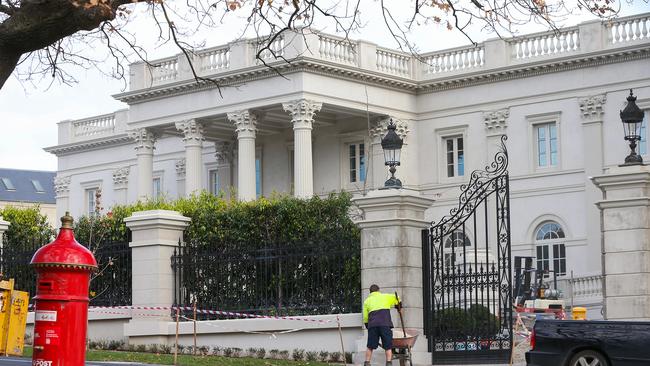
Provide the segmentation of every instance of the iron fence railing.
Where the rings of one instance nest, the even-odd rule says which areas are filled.
[[[103,241],[93,249],[95,257],[99,265],[99,271],[92,276],[90,287],[90,306],[108,306],[131,305],[131,251],[127,241]],[[35,294],[36,282],[36,272],[29,264],[35,252],[46,243],[36,240],[19,243],[10,243],[5,233],[2,238],[2,246],[0,246],[0,274],[3,279],[13,278],[15,282],[15,288],[30,293],[30,304]]]
[[[172,257],[172,265],[175,276],[175,302],[179,305],[188,305],[196,303],[199,308],[267,315],[309,315],[358,312],[361,304],[360,281],[360,244],[358,240],[348,239],[324,243],[310,242],[286,245],[277,244],[251,249],[225,248],[217,244],[192,241],[178,247]],[[251,248],[243,244],[241,248]]]
[[[90,306],[107,306],[132,305],[132,275],[131,252],[128,241],[104,241],[97,246],[93,251],[98,264],[99,270],[91,277],[90,290]]]
[[[29,264],[35,252],[44,244],[37,240],[26,241],[19,243],[9,243],[8,236],[5,232],[2,236],[2,244],[0,247],[0,277],[3,279],[15,279],[14,288],[21,291],[29,292],[30,298],[34,296],[36,285],[36,272],[31,268]]]

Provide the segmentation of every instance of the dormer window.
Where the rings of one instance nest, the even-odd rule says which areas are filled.
[[[15,187],[9,178],[2,177],[0,180],[3,184],[6,190],[14,191],[15,189]]]
[[[37,193],[44,193],[45,191],[43,187],[39,181],[37,180],[31,180],[31,182],[33,186]]]

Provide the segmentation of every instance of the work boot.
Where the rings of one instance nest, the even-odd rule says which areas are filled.
[[[364,364],[364,366],[371,366],[371,365],[370,361],[365,361]]]
[[[392,360],[390,361],[386,361],[386,366],[392,366],[393,365]]]

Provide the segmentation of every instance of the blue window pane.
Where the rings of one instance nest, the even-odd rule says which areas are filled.
[[[537,136],[538,158],[538,166],[546,166],[547,164],[546,138],[546,125],[542,126],[536,128],[537,132]]]
[[[458,154],[458,176],[464,176],[464,153],[461,151],[459,151]]]
[[[261,163],[260,159],[256,159],[255,161],[255,165],[256,185],[256,194],[258,198],[260,197],[262,193],[261,188],[261,178],[262,180],[261,173]]]

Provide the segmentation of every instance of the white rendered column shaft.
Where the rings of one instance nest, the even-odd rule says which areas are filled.
[[[184,133],[185,153],[185,195],[188,196],[201,190],[203,181],[202,176],[203,171],[202,150],[202,143],[204,139],[203,134],[203,126],[194,120],[190,120],[176,123],[176,128]]]
[[[256,200],[255,144],[257,117],[253,112],[247,111],[240,111],[227,114],[228,119],[234,123],[236,128],[238,143],[238,185],[237,189],[238,195],[238,199],[242,201],[247,201]]]
[[[312,143],[312,127],[314,114],[321,109],[322,103],[302,99],[283,104],[284,110],[290,113],[294,131],[294,188],[295,196],[299,198],[309,198],[313,196],[313,166]]]
[[[153,192],[153,154],[155,139],[153,133],[145,129],[137,129],[139,130],[130,131],[129,136],[135,141],[136,145],[135,147],[136,151],[138,174],[137,191],[138,199],[145,200],[152,198]]]

